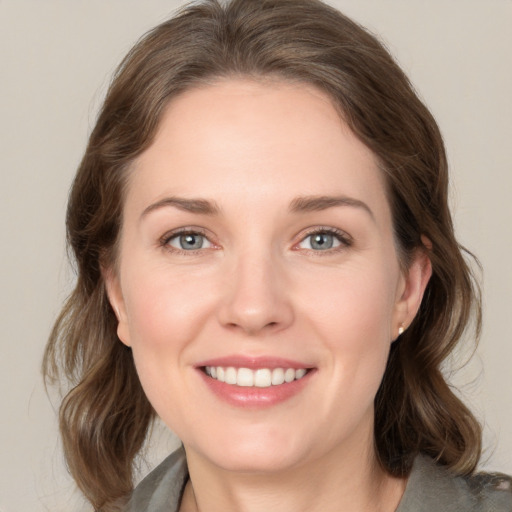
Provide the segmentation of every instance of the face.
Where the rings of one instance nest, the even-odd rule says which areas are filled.
[[[373,401],[382,378],[390,347],[401,325],[407,327],[417,310],[428,275],[428,263],[418,255],[407,273],[402,273],[394,243],[392,221],[384,182],[373,155],[350,131],[324,93],[304,85],[228,80],[187,91],[169,103],[154,142],[132,166],[125,202],[117,271],[105,273],[109,296],[119,320],[119,338],[132,348],[138,374],[150,402],[163,420],[182,440],[189,454],[228,470],[277,471],[331,455],[350,457],[371,450],[373,431]]]

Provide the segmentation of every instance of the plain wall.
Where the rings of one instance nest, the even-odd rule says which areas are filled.
[[[65,259],[64,220],[67,193],[112,70],[141,34],[167,17],[180,2],[159,0],[66,0],[0,0],[0,230],[2,241],[0,276],[2,325],[0,452],[0,512],[89,510],[73,492],[73,484],[67,476],[59,447],[55,406],[50,404],[40,377],[40,363],[46,338],[74,277]],[[480,347],[474,360],[453,377],[485,426],[485,452],[482,467],[512,473],[512,265],[509,258],[512,253],[512,161],[511,157],[512,83],[512,0],[335,0],[330,2],[380,35],[402,65],[439,122],[446,141],[452,173],[452,204],[460,241],[478,255],[484,267],[485,323]],[[171,442],[161,432],[149,457],[149,466],[163,457]]]

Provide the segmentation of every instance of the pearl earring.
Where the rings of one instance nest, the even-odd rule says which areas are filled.
[[[398,329],[398,336],[402,335],[405,330],[403,326],[404,325],[400,325]]]

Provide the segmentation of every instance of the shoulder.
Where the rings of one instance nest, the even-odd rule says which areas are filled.
[[[482,511],[502,511],[512,512],[512,477],[501,473],[479,473],[464,479],[465,483],[470,493],[474,496],[476,500],[482,503]]]
[[[466,477],[455,475],[445,468],[436,464],[429,458],[421,455],[416,458],[403,498],[396,512],[425,512],[435,510],[444,510],[452,512],[512,512],[512,478],[502,474],[481,473]]]
[[[180,448],[170,455],[136,486],[123,512],[177,512],[181,498],[182,492],[188,477],[188,473],[184,449]]]

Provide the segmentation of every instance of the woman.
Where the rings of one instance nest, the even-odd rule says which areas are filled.
[[[512,496],[507,477],[472,476],[480,455],[481,427],[447,384],[440,369],[473,317],[478,335],[480,312],[477,288],[454,235],[447,199],[447,164],[438,126],[390,55],[372,35],[333,9],[315,0],[234,1],[222,6],[213,0],[194,4],[148,34],[126,57],[114,78],[73,185],[68,208],[67,230],[78,268],[78,281],[53,330],[43,366],[48,379],[63,375],[72,382],[59,413],[68,465],[78,484],[96,510],[134,510],[291,510],[324,511],[511,510]],[[183,445],[132,492],[132,465],[156,414],[180,437]]]

